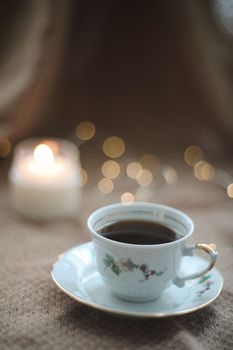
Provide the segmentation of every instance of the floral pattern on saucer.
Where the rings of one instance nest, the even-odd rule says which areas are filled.
[[[138,270],[142,272],[144,279],[139,282],[144,282],[148,280],[152,276],[156,276],[160,277],[165,272],[166,268],[162,271],[158,271],[151,269],[147,263],[137,264],[130,258],[117,260],[117,261],[110,255],[106,253],[104,259],[103,257],[103,262],[105,266],[106,269],[109,268],[118,276],[123,272],[133,272],[134,270]]]
[[[209,290],[210,290],[210,286],[214,284],[215,283],[211,280],[211,274],[206,275],[202,276],[198,282],[198,284],[202,284],[202,289],[197,291],[197,296],[201,297],[204,294]]]

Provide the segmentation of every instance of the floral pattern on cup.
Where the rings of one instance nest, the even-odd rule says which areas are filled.
[[[197,291],[197,295],[200,297],[204,294],[209,290],[210,290],[210,286],[214,284],[214,282],[210,280],[211,276],[211,274],[207,275],[202,276],[198,282],[198,284],[202,284],[203,288],[201,290]]]
[[[106,269],[109,268],[118,276],[122,273],[125,272],[133,272],[136,270],[141,271],[144,279],[139,281],[140,282],[144,282],[148,280],[152,276],[158,276],[158,277],[162,276],[166,269],[166,268],[162,271],[158,271],[151,269],[147,263],[137,264],[130,258],[124,259],[116,260],[110,255],[106,253],[103,259],[103,263],[104,263]]]

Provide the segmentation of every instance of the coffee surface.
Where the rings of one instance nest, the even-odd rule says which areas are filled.
[[[168,243],[176,240],[181,238],[181,236],[167,226],[152,221],[134,220],[127,220],[123,221],[120,221],[106,225],[97,232],[105,237],[114,241],[116,241],[130,244],[145,245],[151,245]]]

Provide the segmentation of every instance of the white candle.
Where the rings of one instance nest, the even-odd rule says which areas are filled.
[[[25,216],[36,219],[49,219],[57,217],[66,217],[77,216],[80,208],[80,168],[78,162],[78,152],[76,147],[68,141],[58,140],[46,141],[26,140],[17,146],[15,153],[14,161],[10,173],[11,197],[13,206],[19,213]]]

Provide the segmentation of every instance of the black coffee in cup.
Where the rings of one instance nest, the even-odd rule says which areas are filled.
[[[182,236],[177,233],[167,226],[161,224],[156,222],[143,220],[127,220],[123,221],[118,221],[107,225],[96,231],[103,236],[114,241],[131,244],[144,245],[151,245],[162,244],[172,242],[181,238]]]

